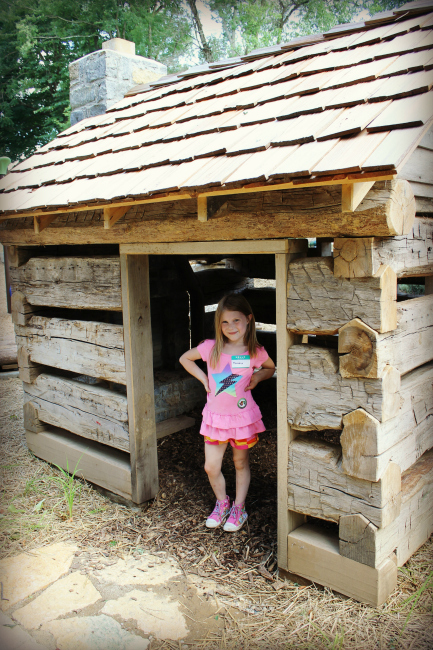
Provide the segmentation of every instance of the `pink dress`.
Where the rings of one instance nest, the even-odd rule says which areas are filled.
[[[264,348],[258,348],[256,357],[250,357],[247,352],[237,356],[222,353],[217,368],[212,368],[209,363],[210,354],[215,342],[208,339],[197,346],[200,356],[207,364],[207,369],[210,391],[207,396],[207,402],[203,410],[203,418],[200,433],[214,440],[226,441],[231,438],[235,440],[243,440],[251,438],[256,434],[265,431],[260,410],[253,398],[251,391],[245,392],[245,388],[249,385],[254,369],[259,368],[268,359],[268,355]]]

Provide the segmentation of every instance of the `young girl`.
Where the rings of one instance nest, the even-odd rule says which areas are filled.
[[[216,506],[206,522],[207,528],[215,528],[224,523],[224,531],[238,531],[249,517],[245,510],[245,501],[250,482],[249,449],[258,442],[258,433],[265,431],[260,410],[252,397],[251,391],[259,382],[274,375],[275,365],[266,352],[257,342],[254,317],[250,305],[241,295],[231,294],[226,296],[219,302],[215,316],[216,340],[206,340],[181,356],[180,362],[187,371],[202,382],[208,394],[200,432],[205,438],[205,470],[217,499]],[[222,461],[228,442],[233,449],[233,459],[236,470],[236,498],[230,509],[230,498],[226,495],[225,479],[221,471]],[[200,359],[207,362],[207,374],[202,371],[195,362]]]

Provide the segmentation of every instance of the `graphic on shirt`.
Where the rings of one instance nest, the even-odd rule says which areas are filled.
[[[240,409],[244,409],[247,405],[247,401],[246,398],[242,398],[238,401],[237,405]]]
[[[222,372],[218,373],[212,374],[212,376],[215,380],[217,389],[215,393],[215,396],[223,392],[225,392],[234,397],[236,397],[235,385],[242,377],[242,375],[233,374],[231,369],[230,364],[227,364]]]

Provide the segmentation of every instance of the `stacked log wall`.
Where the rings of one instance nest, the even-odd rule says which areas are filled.
[[[44,459],[62,465],[73,466],[73,458],[82,456],[83,476],[110,490],[131,499],[131,485],[129,457],[130,447],[126,385],[125,348],[122,315],[120,260],[118,255],[72,255],[59,257],[31,256],[31,251],[17,249],[12,269],[12,304],[20,374],[24,389],[24,420],[29,448]],[[150,271],[153,337],[155,412],[157,438],[190,426],[193,420],[184,414],[205,398],[200,385],[195,379],[176,369],[179,355],[189,344],[189,305],[187,292],[180,282],[174,265],[170,259],[155,258]],[[94,458],[104,467],[104,471],[95,470]],[[174,320],[177,334],[171,337]],[[171,318],[174,309],[177,319]]]
[[[416,217],[410,233],[392,238],[335,238],[333,257],[305,257],[289,263],[288,281],[287,326],[290,333],[302,335],[303,343],[292,345],[288,351],[287,417],[294,434],[288,449],[287,483],[288,511],[338,524],[337,549],[340,556],[376,571],[378,582],[386,583],[389,594],[396,582],[389,579],[389,564],[384,570],[384,562],[391,560],[400,567],[433,531],[433,371],[433,245],[433,218]],[[318,556],[325,553],[316,539],[320,526],[313,535],[310,522],[288,535],[288,566],[290,571],[321,582],[321,576],[304,573],[298,537],[311,544]],[[426,286],[424,295],[397,303],[398,280]],[[361,585],[341,588],[340,582],[339,590],[363,600]],[[321,563],[322,583],[332,585],[325,580],[325,564]]]

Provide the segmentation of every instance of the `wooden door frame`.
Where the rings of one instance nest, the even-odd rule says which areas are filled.
[[[120,244],[122,278],[122,291],[125,337],[125,358],[126,364],[128,408],[130,423],[131,467],[133,492],[140,502],[155,496],[158,490],[158,462],[156,448],[155,415],[153,392],[152,336],[150,322],[149,255],[260,254],[275,254],[276,281],[277,369],[277,489],[278,511],[278,566],[283,569],[288,569],[288,534],[304,522],[304,516],[288,510],[288,483],[287,474],[289,445],[296,435],[287,422],[287,382],[288,366],[287,351],[290,346],[297,342],[298,337],[287,331],[287,299],[288,295],[287,280],[288,267],[292,254],[297,253],[301,250],[300,240],[270,240]],[[140,340],[146,340],[147,350],[141,349]],[[142,368],[141,372],[136,368],[139,364]],[[144,389],[146,400],[142,398]],[[146,295],[143,303],[143,290]]]

